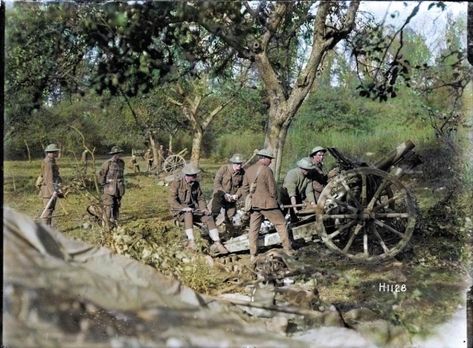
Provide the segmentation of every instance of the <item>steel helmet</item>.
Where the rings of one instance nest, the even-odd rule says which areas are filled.
[[[229,161],[232,163],[239,164],[244,162],[243,156],[241,154],[237,153],[235,153],[230,159]]]
[[[59,152],[60,150],[56,144],[51,144],[47,145],[47,146],[44,151],[47,153],[50,152]]]
[[[313,148],[310,153],[309,156],[312,156],[318,152],[326,152],[327,150],[327,149],[320,146],[317,146]]]
[[[297,162],[297,166],[300,168],[308,170],[314,169],[315,167],[314,165],[309,158],[305,157],[304,157]]]
[[[259,150],[256,154],[259,156],[265,157],[273,159],[274,157],[273,153],[269,150],[265,149],[263,149]]]
[[[200,169],[195,166],[192,164],[186,164],[182,169],[182,173],[185,175],[195,175],[199,173],[200,173]]]
[[[108,153],[112,155],[115,154],[119,153],[123,153],[123,150],[121,149],[117,146],[114,146],[110,149],[112,150]]]

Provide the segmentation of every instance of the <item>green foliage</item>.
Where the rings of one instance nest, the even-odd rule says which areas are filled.
[[[258,133],[246,130],[238,132],[234,133],[225,133],[218,137],[215,148],[214,147],[213,155],[216,159],[221,160],[228,159],[231,154],[236,153],[240,153],[244,155],[247,159],[252,156],[254,149],[261,149],[264,139],[264,133]]]

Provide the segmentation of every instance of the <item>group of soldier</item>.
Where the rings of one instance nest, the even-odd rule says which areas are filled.
[[[220,254],[229,253],[220,241],[219,233],[214,220],[219,214],[224,213],[224,221],[227,226],[232,226],[231,218],[236,212],[236,202],[245,196],[245,208],[249,215],[249,231],[248,235],[250,254],[253,260],[257,254],[257,241],[262,222],[265,218],[273,224],[279,235],[284,250],[289,256],[294,254],[283,212],[279,203],[290,205],[291,216],[296,219],[297,209],[305,204],[315,205],[323,188],[327,183],[328,178],[323,169],[323,160],[326,152],[325,148],[316,146],[307,157],[297,161],[297,167],[289,171],[286,175],[278,202],[278,193],[273,173],[270,167],[274,155],[269,151],[265,149],[257,151],[258,161],[245,170],[243,166],[244,160],[240,154],[234,154],[230,159],[229,164],[221,167],[217,172],[214,180],[212,201],[210,212],[197,179],[200,170],[191,164],[186,164],[182,170],[183,176],[171,184],[169,201],[173,214],[177,220],[183,222],[189,249],[195,249],[194,234],[193,228],[194,222],[202,222],[208,226],[210,236]]]
[[[223,213],[225,226],[232,227],[232,217],[236,214],[238,201],[245,199],[245,209],[249,215],[249,246],[251,258],[255,258],[257,254],[257,240],[261,225],[265,218],[273,224],[279,235],[284,251],[289,255],[293,255],[294,251],[289,236],[283,211],[280,205],[287,207],[292,219],[297,218],[297,210],[305,204],[315,205],[323,188],[327,183],[328,177],[323,168],[323,162],[326,151],[324,147],[316,146],[308,156],[299,160],[296,167],[288,172],[283,182],[279,197],[273,173],[270,167],[273,157],[272,152],[266,149],[259,150],[256,154],[258,158],[256,162],[245,170],[243,155],[235,154],[229,159],[230,163],[221,167],[214,178],[213,195],[209,210],[197,178],[201,170],[192,164],[186,164],[182,169],[182,176],[174,180],[170,186],[169,204],[175,219],[183,224],[188,248],[195,251],[196,247],[193,227],[195,222],[201,222],[208,226],[210,238],[219,254],[229,253],[221,242],[215,219]],[[112,157],[103,163],[98,175],[98,181],[102,188],[103,219],[106,225],[110,229],[117,224],[122,197],[125,193],[124,175],[125,163],[119,156],[124,151],[115,145],[109,153]],[[41,175],[37,183],[45,207],[41,216],[43,223],[50,225],[57,198],[62,196],[61,179],[56,161],[59,151],[58,145],[50,144],[45,149],[46,154],[41,167]]]
[[[153,165],[154,163],[154,157],[152,152],[151,149],[147,149],[145,153],[143,154],[143,158],[146,162],[148,172],[151,172],[154,167]],[[141,172],[137,156],[133,153],[130,160],[129,165],[129,166],[131,170],[132,168],[134,173],[139,173]],[[164,146],[160,145],[157,152],[157,159],[156,168],[161,168],[163,161],[164,163],[165,153]]]

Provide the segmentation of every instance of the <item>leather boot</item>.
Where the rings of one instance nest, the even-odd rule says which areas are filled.
[[[216,241],[215,243],[214,241],[214,246],[215,246],[219,254],[222,255],[228,254],[229,252],[225,247],[220,241]]]
[[[186,246],[187,249],[193,251],[197,251],[197,247],[194,240],[188,240]]]

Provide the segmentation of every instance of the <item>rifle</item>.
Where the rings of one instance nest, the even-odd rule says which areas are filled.
[[[46,207],[45,207],[40,216],[40,218],[44,218],[44,216],[46,212],[50,207],[57,196],[58,195],[56,191],[55,190],[53,194],[47,203]]]
[[[185,210],[187,208],[172,208],[171,210],[177,213],[183,213],[190,212],[197,215],[205,215],[205,212],[203,210],[199,209],[192,208],[192,210],[191,211]]]

